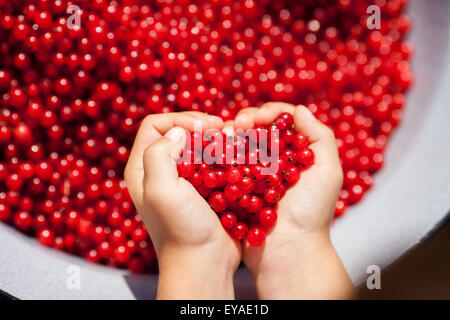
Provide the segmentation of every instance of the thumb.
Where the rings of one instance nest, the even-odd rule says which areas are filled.
[[[309,137],[310,144],[311,143],[309,147],[315,152],[315,163],[320,165],[325,164],[332,164],[339,168],[340,166],[339,156],[333,131],[319,120],[315,118],[309,109],[304,106],[298,106],[295,111],[294,116],[295,129]]]
[[[187,140],[186,131],[180,127],[175,127],[167,131],[165,135],[145,149],[143,158],[144,164],[144,183],[159,186],[157,185],[165,184],[171,181],[175,181],[178,177],[176,162],[179,158]]]

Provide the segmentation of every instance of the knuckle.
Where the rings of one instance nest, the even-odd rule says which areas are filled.
[[[141,127],[146,127],[150,125],[154,122],[155,118],[155,115],[152,114],[150,115],[145,116],[141,123]]]
[[[261,107],[262,108],[269,108],[273,107],[275,103],[273,102],[266,102],[262,104]]]
[[[268,102],[264,103],[261,107],[261,108],[274,109],[279,107],[280,105],[280,103],[276,102]]]
[[[172,117],[173,115],[173,113],[165,113],[161,114],[150,114],[144,117],[142,121],[141,120],[141,124],[140,128],[144,128],[147,129],[152,127],[166,117]]]
[[[154,116],[155,115],[150,114],[146,116],[145,116],[143,120],[142,118],[142,124],[149,124],[153,122]]]
[[[241,109],[238,113],[237,115],[246,114],[248,114],[256,111],[259,108],[251,107],[246,107],[248,108]]]
[[[158,149],[159,149],[157,144],[152,144],[148,146],[144,149],[144,160],[152,158],[155,154],[158,154]]]
[[[264,103],[262,107],[277,109],[283,110],[287,112],[292,112],[295,110],[295,106],[289,103],[283,102],[266,102],[268,103]]]
[[[243,114],[247,113],[247,108],[243,108],[245,109],[240,109],[242,110],[238,111],[235,117],[236,118]]]
[[[207,117],[207,115],[201,112],[197,111],[184,111],[179,113],[180,115],[192,117],[196,119],[202,119]]]

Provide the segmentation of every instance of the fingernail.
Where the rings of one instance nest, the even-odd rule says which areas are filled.
[[[240,123],[245,122],[249,119],[247,115],[245,114],[240,114],[242,115],[238,115],[235,120],[235,122],[239,122]]]
[[[308,108],[303,105],[299,105],[298,107],[299,107],[301,112],[302,112],[304,116],[310,120],[316,120],[315,116],[312,113]]]
[[[226,126],[221,130],[228,136],[233,136],[234,134],[234,128],[231,126]]]
[[[169,156],[176,161],[178,160],[180,156],[185,142],[183,142],[186,138],[186,132],[183,128],[177,127],[173,127],[175,128],[170,129],[164,136],[170,139],[174,144],[170,147],[171,149],[169,153]]]
[[[186,137],[186,133],[184,129],[179,127],[173,127],[175,128],[171,128],[164,136],[176,143],[179,142]]]

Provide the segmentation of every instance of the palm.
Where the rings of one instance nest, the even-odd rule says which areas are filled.
[[[189,182],[182,178],[179,178],[176,194],[182,196],[174,200],[173,205],[174,210],[181,210],[187,214],[178,215],[177,224],[172,230],[185,230],[181,233],[174,236],[184,243],[189,244],[206,244],[211,243],[218,244],[224,255],[229,257],[233,261],[237,261],[237,264],[241,259],[241,246],[239,242],[231,238],[223,228],[215,212],[210,207],[206,200],[201,196]]]
[[[247,245],[243,247],[243,259],[246,264],[252,265],[264,263],[266,259],[279,260],[281,264],[284,258],[278,255],[279,249],[291,241],[293,232],[308,231],[305,226],[309,229],[316,229],[329,224],[330,214],[324,215],[316,214],[322,212],[331,212],[334,205],[334,200],[327,200],[325,195],[329,192],[325,190],[330,186],[327,176],[323,175],[324,170],[317,165],[314,165],[303,172],[300,180],[288,190],[277,206],[278,220],[274,227],[267,232],[267,236],[265,244],[260,247],[255,247]]]

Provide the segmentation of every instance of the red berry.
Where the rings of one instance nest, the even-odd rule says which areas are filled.
[[[96,263],[99,262],[100,258],[100,257],[97,250],[93,249],[92,249],[88,251],[85,256],[88,261]]]
[[[291,144],[294,140],[296,135],[295,131],[291,129],[288,129],[281,132],[281,139],[287,144]]]
[[[224,194],[226,199],[231,202],[238,200],[238,199],[242,194],[243,193],[241,189],[238,184],[229,184],[225,186]]]
[[[66,233],[63,237],[63,249],[69,252],[73,252],[75,247],[76,241],[76,236],[70,233]]]
[[[247,208],[250,204],[250,196],[247,194],[242,194],[238,199],[238,206],[242,208]]]
[[[246,193],[250,193],[253,189],[255,184],[254,185],[254,181],[252,178],[248,177],[249,178],[243,178],[240,182],[240,184],[239,184],[242,191],[242,192]]]
[[[100,257],[104,259],[108,259],[111,257],[113,250],[113,249],[109,242],[105,241],[104,241],[100,243],[97,248],[97,251]]]
[[[306,148],[297,153],[297,160],[302,166],[306,168],[312,165],[314,161],[314,153],[310,148]]]
[[[119,263],[122,264],[124,264],[128,262],[131,256],[131,252],[129,248],[127,246],[123,245],[120,245],[116,247],[113,252],[113,259]]]
[[[241,240],[245,238],[248,229],[247,227],[244,223],[240,222],[238,222],[234,227],[230,229],[230,233],[233,238],[237,240]]]
[[[232,166],[226,171],[227,179],[228,183],[232,184],[240,182],[242,178],[242,174],[241,169],[240,171],[238,167],[234,167]]]
[[[284,176],[285,180],[289,183],[291,184],[295,184],[300,178],[300,170],[298,167],[294,166],[289,166],[285,171]]]
[[[253,246],[258,246],[262,244],[265,240],[266,236],[265,231],[260,227],[253,227],[248,230],[246,240],[247,238],[248,243]]]
[[[237,223],[237,218],[235,214],[231,212],[226,212],[221,215],[220,220],[223,226],[226,230],[228,230],[235,226]]]
[[[207,188],[215,188],[219,183],[219,179],[216,174],[213,170],[210,170],[204,174],[203,178],[203,182]]]
[[[208,202],[212,209],[216,212],[221,212],[225,210],[227,205],[227,201],[223,192],[216,191],[211,194],[208,199]]]
[[[6,184],[7,188],[11,190],[16,191],[20,190],[23,184],[23,179],[16,173],[12,173],[12,174],[8,176],[6,180]]]
[[[128,264],[128,268],[129,268],[131,272],[136,273],[136,274],[143,273],[145,270],[146,265],[144,260],[136,257],[130,260]]]
[[[256,196],[251,196],[249,202],[249,204],[247,208],[248,212],[253,213],[258,213],[261,209],[263,205],[263,201],[260,197]]]
[[[346,202],[342,200],[338,200],[335,206],[334,215],[334,217],[338,217],[342,215],[345,211],[347,207],[347,206]]]
[[[275,127],[276,125],[277,129],[282,130],[290,129],[292,126],[294,121],[292,115],[288,113],[282,113],[277,119],[275,122]]]
[[[273,207],[264,207],[259,213],[259,220],[262,226],[266,228],[271,228],[269,227],[273,226],[277,219],[277,215]]]
[[[48,228],[44,228],[39,231],[37,235],[37,238],[40,243],[46,246],[52,246],[54,241],[54,232],[50,229]]]
[[[350,190],[350,194],[349,201],[350,203],[354,203],[359,202],[362,198],[364,194],[364,189],[361,185],[357,184],[353,186],[352,187]]]
[[[10,218],[11,212],[9,207],[5,204],[0,202],[0,221],[6,221]]]
[[[273,187],[266,189],[264,193],[264,200],[268,203],[272,204],[277,203],[280,199],[280,195],[277,189]]]
[[[275,173],[275,174],[268,175],[266,179],[266,183],[267,183],[272,187],[277,187],[281,184],[282,180],[279,175]]]
[[[297,157],[295,152],[291,149],[286,149],[282,152],[281,156],[287,163],[291,164],[295,163]]]
[[[191,184],[196,187],[201,185],[202,183],[202,177],[198,171],[194,171],[192,175],[190,175],[188,179]],[[220,183],[220,175],[219,177],[219,185]],[[184,174],[186,174],[185,172]]]
[[[33,139],[31,129],[25,124],[19,124],[14,130],[14,138],[17,143],[26,145],[31,143]]]
[[[0,126],[0,143],[4,143],[8,142],[11,138],[11,131],[7,126],[1,125]]]
[[[309,143],[308,138],[304,135],[300,133],[297,133],[294,138],[292,144],[296,150],[300,151],[307,147]]]
[[[177,165],[177,169],[180,176],[186,178],[187,178],[191,177],[194,173],[195,166],[193,163],[189,163],[182,161],[180,161]]]

